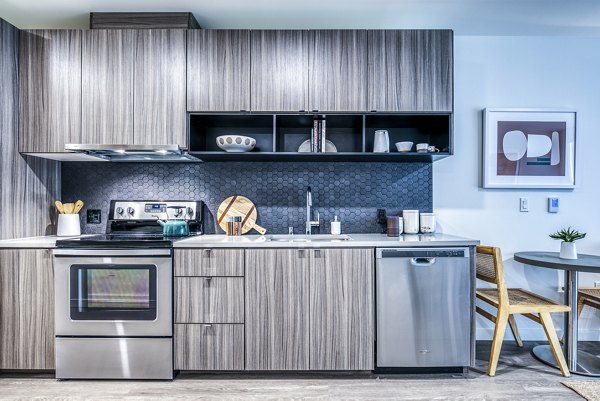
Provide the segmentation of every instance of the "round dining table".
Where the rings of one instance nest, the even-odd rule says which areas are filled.
[[[519,252],[514,254],[515,261],[534,266],[565,271],[565,295],[567,304],[571,307],[571,311],[565,314],[565,344],[564,351],[569,369],[572,373],[589,376],[600,376],[600,357],[578,349],[578,317],[577,313],[578,291],[578,272],[585,272],[600,273],[600,256],[583,254],[579,254],[577,259],[561,259],[558,252]],[[533,356],[551,366],[558,367],[549,345],[538,345],[532,349]]]

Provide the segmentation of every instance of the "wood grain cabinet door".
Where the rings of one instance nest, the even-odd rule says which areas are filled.
[[[252,30],[251,35],[251,70],[250,105],[252,111],[293,111],[306,110],[308,103],[308,31],[302,30]]]
[[[20,32],[20,79],[20,115],[19,152],[65,152],[65,144],[81,142],[81,58],[82,30],[30,30]]]
[[[244,276],[244,249],[232,249],[228,248],[222,249],[216,249],[207,248],[203,249],[175,249],[174,254],[174,276]]]
[[[311,250],[310,281],[310,370],[372,370],[374,366],[374,300],[373,291],[374,253],[373,249],[326,249],[322,250]]]
[[[175,351],[174,366],[175,370],[244,370],[244,324],[174,324],[174,347]]]
[[[246,254],[246,299],[245,306],[246,316],[245,320],[246,338],[246,370],[307,370],[309,366],[308,340],[309,336],[308,302],[309,256],[307,250],[289,249],[247,249]]]
[[[367,107],[366,97],[367,93],[367,30],[316,30],[309,32],[309,95],[308,106],[310,110],[329,111],[366,111]]]
[[[368,110],[387,111],[430,111],[451,112],[453,108],[453,34],[451,30],[370,30],[368,34]]]
[[[0,369],[24,369],[37,370],[54,369],[55,365],[54,348],[54,278],[52,256],[50,250],[40,249],[2,249],[0,253]]]
[[[134,66],[133,61],[136,30],[112,30],[96,29],[84,31],[82,47],[82,143],[93,144],[128,144],[133,143],[133,129],[134,119],[133,101],[134,97],[133,90]]]
[[[240,277],[175,277],[174,285],[175,301],[175,323],[244,323],[244,278]]]
[[[188,30],[187,57],[187,111],[233,111],[250,110],[250,30],[211,30]]]
[[[186,116],[186,30],[179,30],[146,29],[136,31],[136,44],[134,56],[134,131],[133,144],[178,144],[183,148],[187,148]]]

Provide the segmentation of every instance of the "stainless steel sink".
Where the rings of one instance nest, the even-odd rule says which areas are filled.
[[[277,235],[278,234],[266,236],[268,241],[279,242],[331,242],[350,241],[353,239],[347,235],[332,235],[324,234],[302,235],[287,235],[285,234]]]

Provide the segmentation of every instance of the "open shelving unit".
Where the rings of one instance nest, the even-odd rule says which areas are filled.
[[[260,113],[250,112],[228,113],[212,113],[188,113],[189,153],[203,161],[291,161],[418,162],[431,162],[450,156],[452,152],[452,113],[417,113]],[[297,150],[303,142],[310,139],[313,122],[316,117],[326,119],[326,138],[336,146],[337,152],[302,153]],[[225,152],[217,146],[216,139],[219,135],[247,135],[256,139],[256,146],[252,151],[243,153]],[[390,153],[373,153],[374,132],[383,129],[387,130],[390,141]],[[434,146],[441,152],[431,153],[419,153],[415,151],[416,144],[424,142]],[[410,141],[414,143],[412,152],[397,152],[395,142]]]

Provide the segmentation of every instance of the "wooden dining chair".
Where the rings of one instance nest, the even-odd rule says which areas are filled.
[[[476,274],[477,278],[496,285],[496,288],[484,288],[475,290],[477,298],[497,308],[497,316],[477,306],[475,311],[495,323],[495,327],[487,373],[490,377],[495,375],[500,352],[507,324],[509,324],[518,346],[523,346],[513,314],[520,314],[542,325],[562,374],[567,377],[570,375],[550,314],[552,312],[569,312],[570,306],[560,304],[520,288],[507,288],[504,276],[504,269],[500,249],[496,247],[484,246],[476,246]]]
[[[583,310],[584,304],[600,310],[600,288],[578,288],[578,297],[577,312],[578,318]]]

